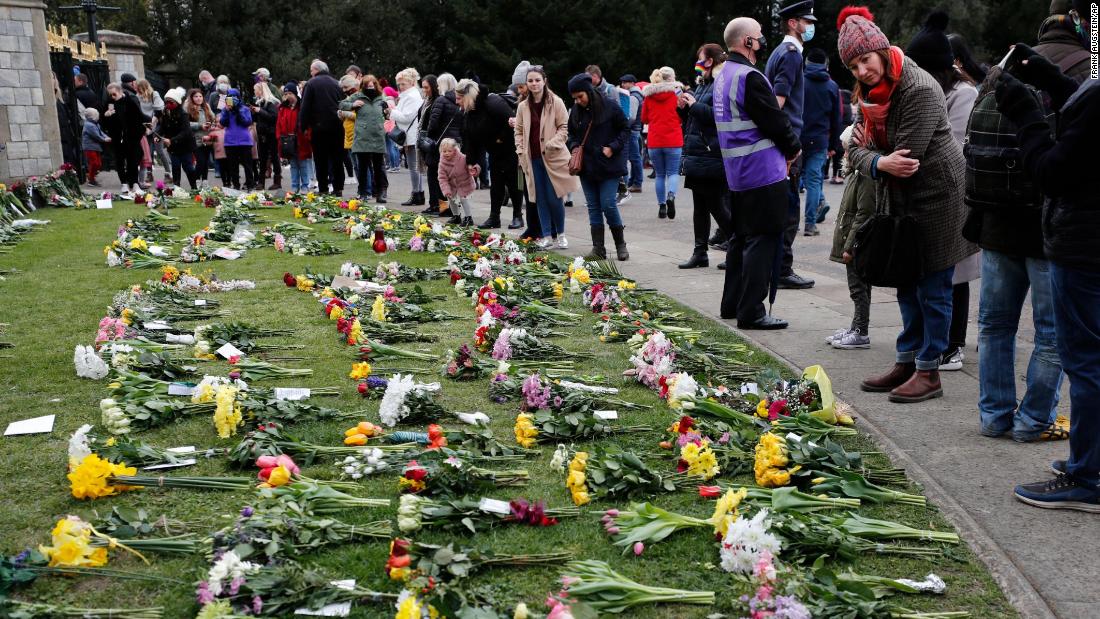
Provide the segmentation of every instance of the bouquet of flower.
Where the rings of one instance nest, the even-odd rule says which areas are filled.
[[[303,348],[302,344],[271,344],[257,342],[257,338],[265,337],[284,336],[293,334],[293,330],[263,328],[243,323],[216,323],[195,327],[195,356],[199,358],[212,358],[212,353],[226,343],[231,344],[244,353],[249,353],[274,350],[295,349]]]
[[[120,266],[127,268],[158,268],[171,262],[171,256],[161,247],[155,245],[151,246],[146,240],[140,237],[132,237],[127,243],[117,239],[103,248],[108,268]]]
[[[138,350],[128,347],[112,347],[110,362],[111,367],[118,371],[139,373],[162,380],[177,381],[193,375],[198,371],[197,366],[185,365],[182,360],[172,355],[148,350]]]
[[[383,445],[372,448],[363,448],[355,446],[332,446],[304,442],[284,433],[279,423],[269,422],[260,425],[254,430],[247,433],[243,438],[229,453],[230,461],[237,467],[248,467],[260,456],[276,456],[284,454],[298,458],[307,465],[319,458],[358,456],[373,449],[389,452],[406,450],[411,443],[396,445]]]
[[[160,448],[125,436],[104,438],[92,433],[93,426],[85,423],[69,438],[68,453],[70,468],[74,468],[87,456],[93,453],[113,463],[128,462],[137,466],[149,466],[165,464],[176,465],[187,456],[176,451]],[[214,455],[211,451],[206,455]]]
[[[562,379],[544,380],[539,373],[532,373],[520,384],[521,408],[525,413],[546,409],[559,413],[583,413],[588,414],[611,407],[626,409],[639,409],[643,406],[619,398],[611,397],[619,392],[616,388],[596,386]],[[514,382],[494,380],[490,387],[490,396],[505,396],[505,389],[514,386]]]
[[[950,543],[958,543],[957,537],[952,534],[918,530],[893,523],[873,521],[880,524],[867,524],[864,520],[845,523],[845,519],[834,519],[820,514],[789,511],[772,513],[762,510],[751,520],[764,523],[766,530],[780,539],[791,558],[814,559],[824,554],[838,559],[853,560],[861,553],[888,554],[921,557],[933,557],[942,555],[942,548],[913,546],[883,543],[880,539],[897,539],[892,535],[898,535],[903,539],[925,539]],[[759,513],[770,513],[761,518]],[[851,530],[844,527],[847,523]]]
[[[401,422],[413,422],[436,421],[449,414],[435,399],[440,389],[439,383],[417,383],[411,374],[404,375],[395,374],[389,381],[379,408],[379,414],[383,424],[388,427],[393,427]]]
[[[522,469],[508,470],[493,470],[476,467],[461,459],[458,454],[438,450],[423,452],[417,460],[408,461],[399,480],[399,487],[402,491],[431,496],[440,496],[453,497],[480,491],[489,492],[500,486],[526,485],[529,476],[528,472]]]
[[[388,345],[376,340],[366,338],[360,339],[361,344],[358,349],[358,358],[364,361],[374,361],[384,359],[406,359],[430,361],[438,360],[437,356],[429,353],[412,351],[397,347]]]
[[[489,550],[476,548],[455,548],[453,544],[442,546],[416,542],[396,537],[391,543],[390,555],[385,566],[386,571],[391,579],[405,581],[419,588],[426,586],[430,589],[438,583],[444,583],[463,578],[479,570],[494,566],[522,567],[557,563],[571,558],[571,553],[565,552],[527,555],[513,555],[497,554]]]
[[[602,614],[619,614],[635,606],[665,602],[706,605],[713,604],[715,600],[715,593],[711,591],[693,591],[643,585],[615,572],[606,562],[595,560],[573,561],[566,564],[562,577],[563,587],[562,596],[581,601]]]
[[[522,360],[512,359],[506,362],[501,360],[494,361],[478,357],[475,351],[467,344],[463,344],[456,350],[448,350],[444,355],[445,363],[442,369],[443,375],[454,380],[472,380],[488,376],[506,375],[519,371],[545,371],[552,374],[571,372],[573,368],[573,361]]]
[[[511,359],[532,360],[558,358],[583,358],[589,355],[578,353],[572,353],[559,346],[537,338],[522,328],[502,328],[494,341],[492,348],[492,359],[507,361]]]
[[[199,616],[208,617],[267,616],[282,617],[293,615],[298,608],[316,609],[332,603],[365,601],[378,602],[391,602],[397,595],[376,592],[358,587],[333,584],[332,577],[313,570],[308,570],[293,562],[265,566],[243,560],[232,551],[224,553],[214,562],[205,579],[198,584],[197,595],[201,608]]]
[[[619,497],[639,493],[653,494],[675,491],[686,481],[683,474],[662,475],[653,471],[633,452],[597,448],[593,453],[575,451],[569,460],[566,485],[577,507],[589,503],[592,497]],[[560,455],[555,453],[555,461],[564,464],[569,451],[559,445]]]
[[[141,551],[171,554],[194,554],[198,549],[198,539],[191,535],[181,535],[165,538],[127,540],[125,544],[110,536],[103,534],[89,523],[74,515],[58,520],[51,532],[51,545],[39,545],[39,550],[49,561],[50,567],[100,567],[108,563],[108,549],[119,548],[133,554],[148,563]]]
[[[431,499],[414,494],[401,495],[398,511],[398,528],[404,533],[411,533],[425,528],[438,527],[447,530],[465,530],[476,534],[479,525],[483,527],[491,527],[497,524],[521,524],[531,526],[552,526],[557,524],[559,518],[578,516],[580,511],[575,507],[547,508],[544,501],[531,502],[519,497],[508,502],[465,497],[452,499]]]
[[[295,558],[312,551],[326,547],[354,543],[371,539],[389,538],[392,534],[392,527],[388,520],[377,521],[353,525],[331,517],[314,516],[300,506],[292,503],[286,503],[281,505],[271,505],[261,509],[249,507],[242,509],[235,523],[216,532],[210,538],[211,551],[216,555],[229,551],[235,553],[242,559],[258,560],[266,565],[287,558]]]
[[[560,411],[542,410],[531,413],[520,413],[516,418],[514,429],[517,444],[525,448],[531,448],[540,443],[567,442],[592,440],[618,433],[635,433],[651,430],[647,425],[622,425],[614,424],[602,417],[586,412],[558,412]]]
[[[136,468],[127,466],[123,463],[112,463],[94,454],[88,454],[67,476],[71,484],[71,494],[78,499],[93,499],[113,495],[143,487],[209,489],[207,490],[239,490],[249,488],[252,484],[251,478],[209,477],[152,477],[136,476]]]
[[[450,272],[450,268],[437,268],[433,269],[412,267],[394,261],[379,263],[374,270],[374,281],[385,283],[405,283],[447,278]],[[341,274],[345,272],[345,267],[350,271],[357,269],[360,275],[371,272],[371,268],[351,263],[346,263],[341,268]]]
[[[336,489],[332,484],[340,482],[324,482],[308,479],[300,479],[276,486],[260,486],[257,491],[259,499],[254,508],[265,509],[294,502],[310,513],[319,515],[335,513],[350,509],[369,507],[387,507],[390,503],[390,499],[379,499],[355,497]]]
[[[661,381],[670,377],[674,370],[675,356],[674,345],[662,332],[658,331],[649,334],[643,341],[639,338],[632,338],[628,343],[637,351],[629,358],[633,368],[623,374],[630,375],[643,385],[656,390],[661,388]]]

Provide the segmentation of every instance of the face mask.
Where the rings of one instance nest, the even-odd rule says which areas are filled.
[[[752,41],[756,41],[760,48],[754,51],[761,53],[765,52],[767,48],[767,43],[765,37],[762,35],[761,37],[753,39],[754,38],[750,38],[748,47],[752,50],[751,43]]]
[[[801,35],[802,42],[809,42],[813,37],[815,33],[815,24],[809,24],[806,29]]]
[[[377,89],[373,88],[369,88],[364,90],[364,94],[367,96],[372,98],[378,96],[379,92]]]
[[[219,83],[217,87],[218,92],[223,94],[227,92],[229,88],[228,84],[223,83]]]
[[[167,101],[165,104],[166,109],[170,110],[175,110],[178,106],[178,104],[174,101]]]

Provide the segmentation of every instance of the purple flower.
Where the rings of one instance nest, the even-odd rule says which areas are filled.
[[[369,388],[374,389],[378,388],[385,389],[388,385],[388,381],[384,378],[376,376],[370,376],[365,380]]]
[[[263,603],[262,599],[259,595],[255,595],[252,599],[252,611],[257,615],[261,615],[263,607]]]
[[[241,516],[247,518],[253,516],[254,510],[249,506],[245,506],[240,512]]]
[[[155,185],[157,190],[163,190],[165,189],[165,185],[163,181],[164,180],[158,180]]]
[[[245,582],[243,577],[238,577],[233,578],[230,583],[229,594],[234,597],[239,591],[241,585]]]
[[[209,589],[209,585],[205,580],[199,583],[196,594],[199,605],[206,605],[214,601],[215,597],[213,593]]]
[[[491,357],[496,360],[507,360],[511,358],[513,353],[509,337],[498,337],[494,345]]]
[[[522,394],[524,395],[526,404],[529,409],[534,410],[546,408],[549,402],[550,391],[549,388],[543,388],[539,375],[536,373],[529,376],[522,384]]]
[[[554,396],[554,400],[553,400],[555,409],[556,408],[561,408],[561,407],[563,403],[563,399],[559,396]]]

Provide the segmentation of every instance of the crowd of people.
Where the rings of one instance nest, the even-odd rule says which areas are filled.
[[[658,67],[645,83],[626,73],[613,85],[594,64],[567,80],[568,98],[553,92],[544,67],[522,61],[504,92],[493,92],[475,76],[424,75],[407,67],[390,82],[351,65],[338,78],[321,59],[311,62],[308,79],[275,85],[263,67],[253,74],[251,95],[232,86],[228,76],[202,71],[196,89],[173,88],[162,96],[129,73],[107,87],[107,105],[82,104],[83,140],[89,183],[95,185],[102,151],[112,151],[125,196],[150,181],[153,159],[195,188],[219,175],[225,187],[282,189],[283,169],[289,170],[289,191],[343,195],[347,178],[356,178],[359,200],[386,204],[390,175],[406,167],[413,190],[404,203],[464,227],[475,225],[471,197],[479,187],[489,189],[489,213],[479,228],[501,228],[503,208],[512,206],[508,228],[544,247],[568,248],[565,213],[575,194],[587,203],[593,259],[607,258],[607,229],[619,260],[629,259],[620,205],[642,190],[646,167],[652,167],[657,219],[675,219],[680,181],[693,193],[693,251],[682,269],[709,267],[708,247],[726,251],[720,314],[744,329],[782,329],[789,325],[764,308],[777,289],[811,289],[815,282],[793,271],[793,246],[798,235],[816,236],[829,210],[823,184],[844,184],[829,258],[845,265],[853,311],[851,322],[826,339],[835,349],[868,349],[872,286],[895,287],[903,323],[892,366],[861,383],[863,391],[888,393],[890,401],[909,404],[943,396],[940,372],[963,367],[971,282],[979,279],[980,431],[1025,442],[1069,439],[1070,458],[1054,462],[1054,480],[1016,487],[1016,497],[1036,506],[1100,511],[1100,259],[1092,244],[1100,229],[1100,199],[1087,182],[1100,108],[1087,2],[1055,0],[1034,47],[1019,43],[992,69],[976,60],[962,36],[948,33],[948,15],[934,11],[904,50],[890,41],[865,7],[846,7],[838,17],[838,55],[856,83],[848,92],[830,78],[827,51],[808,47],[818,26],[813,0],[785,0],[778,11],[784,37],[770,54],[759,21],[742,16],[727,23],[722,43],[701,46],[694,57],[695,83],[681,82],[672,67]],[[1016,331],[1029,290],[1036,335],[1023,397],[1017,399],[1014,366]],[[1056,414],[1063,375],[1070,377],[1071,417]]]

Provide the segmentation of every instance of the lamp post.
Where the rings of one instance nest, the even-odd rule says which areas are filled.
[[[82,10],[86,13],[87,19],[89,40],[95,48],[99,45],[96,14],[100,11],[120,11],[121,7],[114,7],[100,6],[96,0],[81,0],[80,6],[67,6],[59,7],[59,10],[65,11],[72,10]]]

